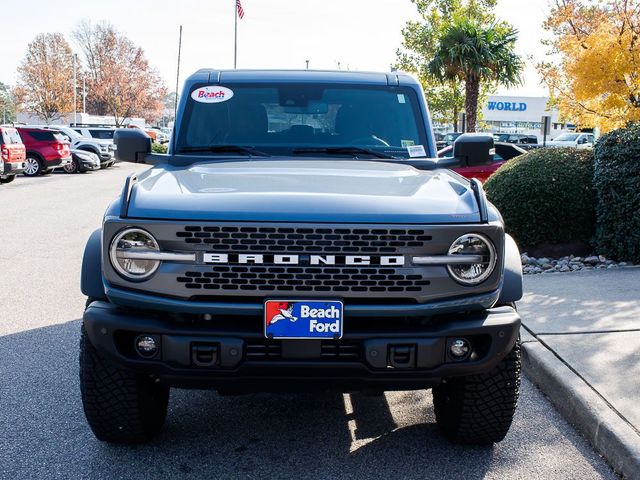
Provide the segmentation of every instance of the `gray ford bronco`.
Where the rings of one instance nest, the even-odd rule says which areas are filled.
[[[80,373],[82,399],[87,420],[97,438],[109,442],[146,442],[160,431],[166,416],[170,388],[205,388],[228,394],[262,391],[323,390],[381,392],[388,390],[432,389],[437,424],[446,437],[455,442],[483,444],[502,441],[512,422],[520,385],[519,317],[514,304],[522,295],[521,261],[516,243],[505,233],[501,215],[487,200],[479,181],[462,178],[450,168],[488,164],[492,161],[493,138],[486,135],[463,135],[454,143],[454,157],[438,159],[429,114],[420,85],[407,74],[297,71],[234,71],[201,70],[186,79],[168,155],[150,154],[151,139],[138,129],[125,129],[115,132],[118,160],[152,165],[146,172],[128,177],[121,194],[107,209],[101,229],[91,235],[84,253],[81,290],[88,297],[81,334]]]

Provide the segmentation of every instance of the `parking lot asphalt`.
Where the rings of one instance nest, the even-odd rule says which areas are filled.
[[[109,170],[71,176],[59,174],[33,179],[19,178],[14,183],[0,186],[0,304],[0,479],[66,478],[139,478],[356,478],[573,479],[616,478],[611,469],[527,379],[523,379],[521,398],[513,427],[503,442],[490,448],[452,446],[437,433],[430,392],[389,392],[381,397],[336,394],[310,395],[251,395],[225,398],[208,391],[172,391],[168,421],[161,435],[150,444],[136,447],[112,446],[96,441],[85,422],[80,401],[77,370],[79,329],[84,300],[79,290],[80,267],[84,241],[99,224],[105,207],[119,193],[126,173],[142,170],[142,166],[122,164]]]

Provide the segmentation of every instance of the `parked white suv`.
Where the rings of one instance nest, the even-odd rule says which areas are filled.
[[[593,148],[594,142],[594,135],[590,133],[563,133],[551,141],[545,142],[548,147],[562,148],[561,147],[567,148],[588,149]]]
[[[114,155],[115,147],[112,141],[105,140],[84,136],[79,133],[74,129],[69,127],[56,125],[48,128],[54,129],[62,133],[69,141],[72,149],[88,151],[96,154],[100,158],[101,168],[107,168],[112,165],[115,161]]]
[[[115,127],[111,128],[112,127],[85,126],[79,126],[73,125],[70,127],[83,136],[108,141],[113,143],[113,136],[115,131]]]

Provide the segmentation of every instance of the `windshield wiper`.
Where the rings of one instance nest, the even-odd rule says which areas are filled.
[[[397,161],[398,157],[394,157],[387,154],[363,147],[357,147],[349,146],[347,147],[306,147],[296,148],[292,150],[292,154],[319,153],[334,154],[338,155],[345,154],[356,156],[358,154],[366,154],[377,158],[386,159],[393,159]]]
[[[269,157],[270,155],[252,147],[235,145],[210,145],[208,146],[188,146],[180,148],[178,153],[189,152],[199,152],[222,153],[236,153],[254,156]]]

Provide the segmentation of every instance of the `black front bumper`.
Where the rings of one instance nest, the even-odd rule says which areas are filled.
[[[265,339],[254,322],[237,321],[237,327],[233,319],[201,321],[152,312],[142,312],[115,306],[105,302],[94,302],[84,311],[84,324],[92,344],[121,367],[156,376],[169,385],[180,387],[213,388],[223,391],[244,391],[295,390],[314,388],[327,388],[349,391],[365,389],[383,390],[428,388],[438,384],[442,378],[488,372],[511,350],[519,335],[520,318],[513,308],[503,307],[472,313],[444,315],[420,322],[397,324],[392,319],[369,325],[362,321],[350,329],[349,317],[345,317],[345,333],[341,340],[300,340],[278,341]],[[152,336],[160,346],[159,351],[151,358],[144,358],[136,352],[135,341],[142,334]],[[448,352],[452,340],[461,337],[470,341],[473,353],[466,359],[456,360]]]
[[[101,164],[98,162],[94,163],[93,161],[89,160],[85,160],[79,157],[78,159],[79,161],[79,170],[82,172],[99,170],[101,168]]]

